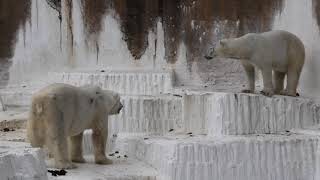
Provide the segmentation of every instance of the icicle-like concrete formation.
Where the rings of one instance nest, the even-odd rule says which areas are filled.
[[[163,135],[169,132],[170,129],[181,129],[183,126],[181,117],[182,111],[181,97],[169,96],[164,96],[123,96],[121,97],[124,107],[120,114],[109,117],[109,127],[111,135],[120,133],[120,134],[143,135]]]
[[[161,137],[145,139],[141,138],[127,138],[122,143],[118,142],[119,147],[127,150],[130,156],[134,156],[158,169],[163,179],[170,180],[183,180],[187,179],[192,180],[232,179],[233,180],[268,180],[272,179],[291,180],[314,180],[316,175],[317,153],[317,149],[319,144],[319,140],[316,136],[288,134],[282,135],[263,135],[241,136],[231,136],[220,138],[207,138],[204,136],[195,136],[193,137],[183,136]]]
[[[116,72],[82,72],[48,73],[53,82],[60,82],[75,85],[77,86],[89,84],[99,85],[105,89],[113,90],[121,94],[136,95],[151,95],[163,93],[167,92],[170,89],[172,89],[173,83],[173,74],[168,72],[152,72],[130,71],[120,71]]]
[[[244,94],[219,92],[209,93],[189,92],[189,94],[185,95],[183,105],[184,119],[187,130],[197,132],[207,133],[212,136],[219,135],[240,135],[258,133],[275,133],[296,128],[303,128],[315,125],[319,123],[320,115],[320,104],[310,99],[297,97],[275,96],[271,98],[256,94]]]
[[[6,142],[2,141],[0,149],[0,179],[7,180],[47,180],[47,171],[44,159],[44,153],[40,149],[36,149],[28,147],[27,148],[27,144],[21,143]]]

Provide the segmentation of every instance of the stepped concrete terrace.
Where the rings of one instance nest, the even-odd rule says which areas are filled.
[[[281,96],[267,97],[257,94],[247,94],[227,92],[215,92],[211,91],[178,89],[173,86],[174,76],[169,72],[106,71],[104,72],[79,72],[51,73],[48,82],[35,86],[14,86],[0,90],[4,104],[9,107],[8,111],[2,112],[0,124],[0,128],[16,129],[16,131],[2,132],[0,140],[10,143],[23,143],[25,139],[25,124],[32,93],[44,85],[54,82],[62,82],[75,85],[94,84],[102,87],[120,92],[121,100],[125,107],[119,115],[109,116],[109,140],[108,153],[115,163],[108,166],[100,166],[92,164],[92,151],[91,130],[85,131],[83,143],[84,153],[90,163],[79,165],[79,169],[72,170],[64,177],[53,177],[49,174],[49,179],[100,179],[133,180],[201,180],[213,179],[222,180],[315,180],[320,178],[320,152],[318,127],[319,121],[319,103],[312,99],[300,97],[289,97]],[[119,152],[116,156],[115,151]]]
[[[199,180],[197,179],[206,180],[216,179],[223,180],[254,180],[258,179],[265,180],[315,180],[319,178],[317,171],[319,168],[319,137],[312,135],[294,134],[289,132],[285,134],[269,135],[262,134],[258,135],[214,137],[210,137],[199,135],[176,135],[157,137],[119,137],[116,149],[121,150],[126,150],[129,156],[134,156],[138,159],[147,163],[158,170],[161,175],[162,179],[173,180]]]
[[[50,80],[53,82],[58,82],[70,84],[78,86],[90,84],[98,85],[105,89],[113,90],[121,94],[134,95],[153,95],[167,92],[168,90],[172,89],[174,76],[172,72],[165,72],[131,71],[109,71],[107,72],[66,72],[61,73],[57,72],[53,73],[49,73]]]

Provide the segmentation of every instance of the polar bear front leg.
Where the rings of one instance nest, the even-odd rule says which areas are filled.
[[[78,135],[70,137],[70,153],[71,161],[73,162],[80,163],[84,163],[85,161],[85,159],[83,157],[82,145],[83,139],[83,133],[81,133]]]
[[[270,67],[262,69],[261,68],[262,72],[263,80],[264,87],[262,91],[261,90],[261,94],[263,94],[263,95],[271,97],[274,93],[273,85],[272,80],[272,68],[268,68]]]
[[[107,158],[105,154],[107,140],[107,136],[108,130],[107,132],[107,127],[97,127],[97,124],[93,129],[92,139],[94,148],[94,152],[95,162],[97,164],[112,164],[112,161]]]
[[[58,138],[53,138],[48,141],[51,141],[51,145],[49,145],[51,152],[53,155],[55,164],[55,168],[60,169],[72,169],[78,167],[75,165],[69,160],[68,155],[68,147],[67,138],[64,136],[59,135]]]
[[[249,88],[247,89],[242,90],[241,92],[246,93],[254,93],[255,87],[255,70],[253,65],[248,62],[244,61],[246,60],[241,60],[241,62],[247,75],[249,86]]]

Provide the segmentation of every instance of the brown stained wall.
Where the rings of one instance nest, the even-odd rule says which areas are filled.
[[[25,24],[29,20],[30,16],[31,6],[31,0],[1,0],[0,3],[0,35],[1,33],[0,40],[0,59],[4,59],[13,57],[14,45],[15,45],[17,36],[16,35],[20,27],[24,28]]]
[[[81,0],[82,12],[83,19],[87,38],[91,38],[88,36],[92,35],[99,36],[100,33],[102,29],[102,21],[109,8],[110,4],[111,3],[107,0]],[[95,36],[93,40],[96,40]]]
[[[152,1],[142,0],[114,0],[115,9],[120,17],[121,30],[124,34],[123,38],[127,43],[128,48],[135,59],[140,59],[143,54],[148,46],[148,38],[149,30],[152,29],[154,30],[155,20],[158,14],[159,9],[157,0]]]
[[[228,20],[227,25],[228,28],[220,31],[221,34],[216,34],[216,36],[222,36],[226,37],[235,36],[239,36],[249,32],[260,32],[270,30],[274,14],[280,12],[282,8],[283,0],[261,0],[259,1],[245,0],[155,0],[151,2],[147,0],[118,0],[113,2],[115,3],[115,11],[119,14],[122,30],[129,49],[133,56],[138,60],[143,54],[148,44],[147,34],[150,28],[154,28],[156,17],[160,18],[163,24],[165,41],[165,56],[168,63],[175,63],[177,60],[177,55],[179,43],[184,42],[187,48],[187,59],[189,63],[197,60],[203,52],[211,44],[214,26],[214,21]],[[235,23],[239,20],[239,24]]]
[[[31,0],[0,0],[0,85],[5,85],[9,78],[9,74],[8,71],[11,65],[9,59],[12,58],[14,52],[15,44],[17,40],[17,34],[20,28],[25,29],[25,25],[27,21],[30,21],[31,4]]]

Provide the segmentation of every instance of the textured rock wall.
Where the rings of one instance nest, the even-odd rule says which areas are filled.
[[[313,100],[305,98],[297,98],[282,96],[275,96],[271,98],[260,95],[250,94],[218,93],[205,93],[203,94],[195,92],[184,97],[184,121],[187,129],[194,130],[214,136],[219,135],[238,135],[249,134],[272,133],[276,133],[297,128],[305,128],[319,124],[320,108],[320,104]]]

